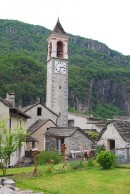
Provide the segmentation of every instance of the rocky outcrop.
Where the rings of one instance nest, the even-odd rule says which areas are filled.
[[[118,52],[111,49],[106,45],[98,41],[90,39],[84,38],[79,36],[75,36],[71,35],[69,40],[70,42],[70,43],[80,46],[81,48],[88,49],[102,53],[102,60],[104,60],[104,57],[107,56],[111,58],[115,61],[123,64],[126,65],[130,64],[130,61],[129,56],[127,57]]]
[[[34,192],[31,190],[26,190],[22,191],[22,190],[16,187],[16,184],[14,180],[5,178],[1,178],[0,181],[0,194],[34,194]],[[42,192],[38,192],[40,193],[35,193],[37,194],[45,194]]]
[[[123,83],[119,81],[115,81],[111,79],[95,78],[90,81],[89,86],[88,92],[86,96],[85,95],[83,100],[82,100],[77,97],[74,92],[71,91],[69,94],[69,103],[73,108],[78,110],[82,112],[88,112],[93,111],[93,104],[112,104],[115,106],[120,108],[126,115],[130,115],[130,95],[128,91],[130,91],[130,86],[128,85],[123,85]]]

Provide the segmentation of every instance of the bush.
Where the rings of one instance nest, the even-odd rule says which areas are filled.
[[[85,168],[84,167],[84,163],[81,159],[80,161],[73,161],[70,163],[70,167],[74,170],[77,170]]]
[[[97,161],[103,169],[109,169],[115,164],[116,160],[116,156],[112,153],[109,151],[101,151],[99,155],[97,157]]]
[[[61,156],[57,153],[59,152],[53,151],[41,151],[39,155],[38,156],[38,164],[40,165],[50,163],[48,162],[53,161],[54,164],[59,164],[57,163],[61,162]]]
[[[87,166],[91,168],[95,166],[95,161],[93,159],[89,158],[88,157]]]
[[[99,155],[101,151],[106,150],[104,145],[103,144],[101,145],[97,145],[95,148],[95,154],[97,157],[98,153]]]

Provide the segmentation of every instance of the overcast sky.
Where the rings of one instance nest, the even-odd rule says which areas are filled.
[[[126,55],[130,55],[130,0],[0,0],[0,19],[12,19],[36,25],[40,25],[52,30],[56,23],[58,16],[60,19],[60,21],[65,31],[71,34],[75,35],[79,35],[84,37],[93,39],[106,44],[110,48],[119,52]]]

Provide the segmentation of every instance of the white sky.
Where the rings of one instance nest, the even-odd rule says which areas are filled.
[[[126,55],[130,55],[130,0],[0,0],[0,19],[12,19],[36,25],[40,25],[52,30],[53,30],[59,16],[62,25],[65,31],[71,34],[93,39],[106,44],[110,48],[119,52]]]

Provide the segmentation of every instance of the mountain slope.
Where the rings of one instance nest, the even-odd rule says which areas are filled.
[[[130,114],[129,102],[130,100],[130,56],[125,56],[108,48],[106,45],[96,41],[78,36],[68,35],[70,36],[69,41],[69,106],[84,112],[95,111],[97,106],[100,104],[111,104],[123,110],[126,114]],[[47,44],[46,40],[51,31],[43,27],[26,24],[22,22],[11,20],[0,20],[0,93],[3,98],[8,90],[13,90],[16,94],[17,104],[21,104],[26,105],[30,103],[34,103],[37,96],[41,97],[41,102],[45,103],[46,81],[46,68],[47,48]]]

